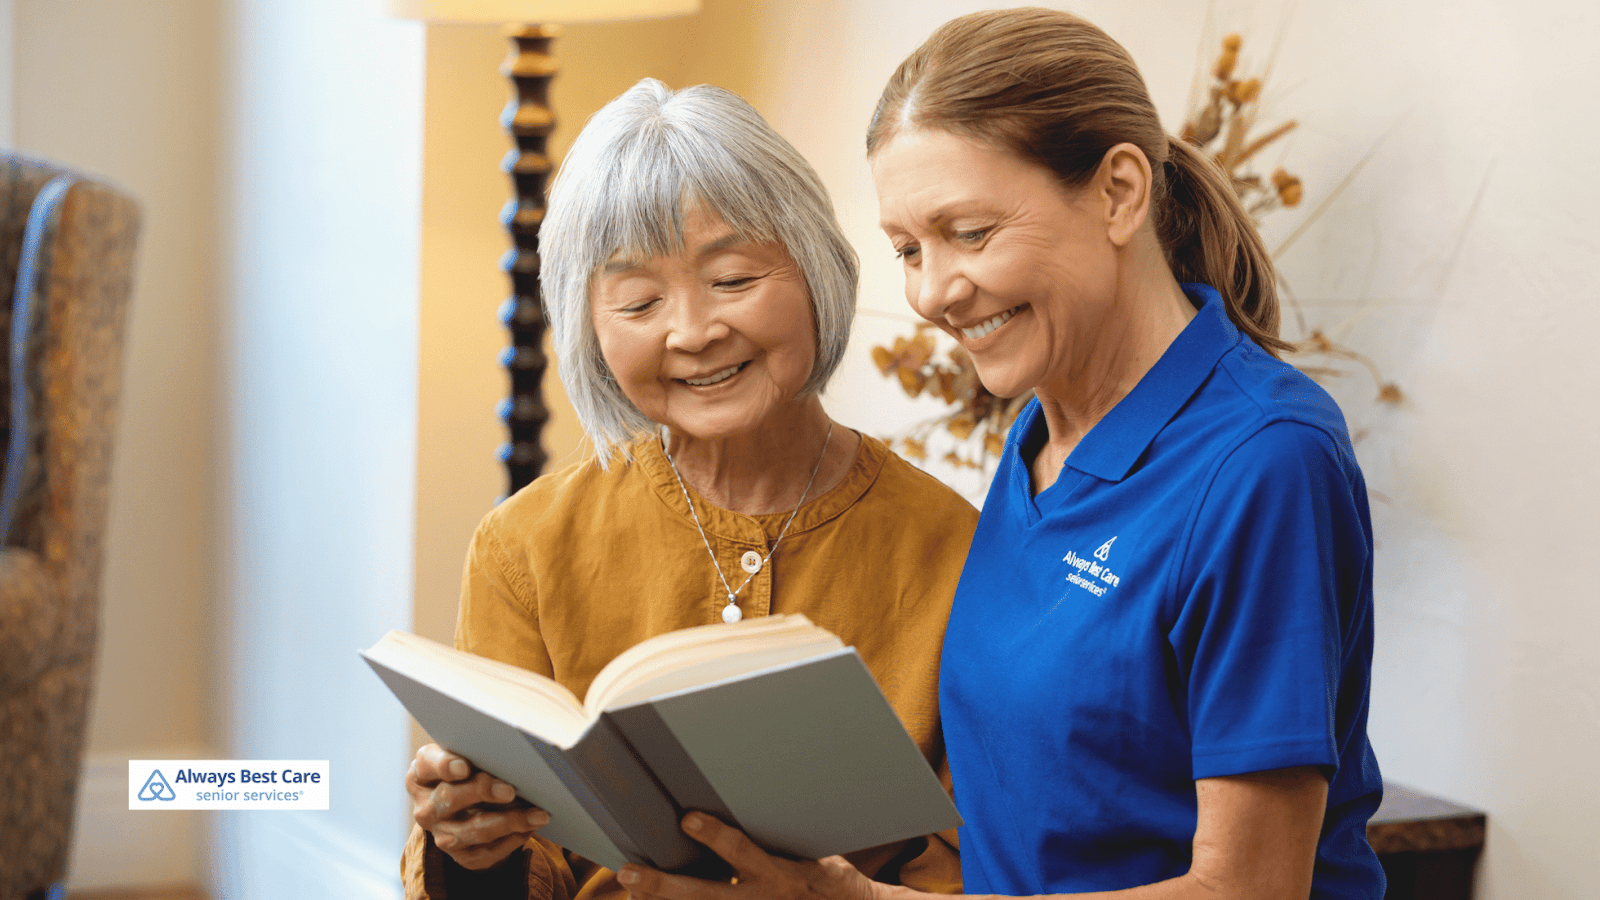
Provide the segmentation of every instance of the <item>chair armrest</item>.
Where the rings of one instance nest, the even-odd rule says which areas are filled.
[[[56,581],[37,554],[18,547],[0,548],[0,696],[8,696],[46,667],[55,655],[61,601]]]

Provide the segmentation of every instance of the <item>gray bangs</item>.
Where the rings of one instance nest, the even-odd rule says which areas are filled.
[[[687,214],[696,209],[719,216],[742,240],[783,244],[806,280],[818,337],[817,360],[803,393],[820,393],[842,358],[854,313],[858,262],[838,226],[821,180],[799,154],[748,103],[724,89],[702,85],[674,93],[656,80],[644,79],[594,115],[574,143],[550,190],[547,215],[540,232],[541,286],[563,384],[602,467],[638,435],[656,427],[623,393],[603,359],[593,325],[589,294],[594,275],[612,261],[679,255],[685,251],[683,228]]]
[[[775,204],[776,187],[725,147],[681,123],[658,120],[647,124],[614,149],[614,155],[589,189],[607,200],[593,210],[585,236],[594,255],[602,258],[601,265],[616,258],[637,259],[680,254],[685,250],[683,235],[687,213],[695,208],[718,216],[742,239],[762,242],[780,240]]]

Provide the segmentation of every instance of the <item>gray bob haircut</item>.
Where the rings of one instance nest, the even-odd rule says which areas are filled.
[[[810,164],[745,101],[727,90],[704,84],[675,92],[647,77],[598,111],[575,140],[549,193],[547,215],[540,229],[541,286],[563,383],[583,428],[592,440],[602,467],[640,433],[656,427],[622,392],[604,360],[593,325],[590,292],[594,275],[614,256],[639,259],[682,253],[685,214],[694,208],[717,215],[744,240],[781,243],[799,268],[809,291],[818,340],[816,360],[803,394],[821,392],[843,357],[854,315],[858,280],[858,259],[839,227],[826,190]]]

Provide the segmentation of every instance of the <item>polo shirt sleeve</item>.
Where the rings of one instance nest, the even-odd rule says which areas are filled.
[[[1347,628],[1371,559],[1358,478],[1348,447],[1318,428],[1293,421],[1275,421],[1262,427],[1222,460],[1195,511],[1176,577],[1177,616],[1167,636],[1177,659],[1178,685],[1189,718],[1194,779],[1316,764],[1330,778],[1338,759],[1335,713]]]

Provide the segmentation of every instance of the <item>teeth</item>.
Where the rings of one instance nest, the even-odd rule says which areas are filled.
[[[738,373],[741,369],[743,364],[741,363],[702,379],[684,379],[685,383],[695,386],[703,386],[718,383]]]
[[[970,340],[976,340],[988,334],[1013,317],[1020,308],[1020,306],[1003,312],[973,327],[961,329],[962,334]]]

